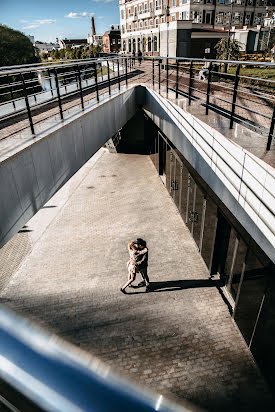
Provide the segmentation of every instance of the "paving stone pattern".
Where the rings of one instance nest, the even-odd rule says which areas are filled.
[[[1,301],[78,346],[97,355],[126,377],[179,401],[184,398],[209,411],[244,411],[271,410],[271,396],[265,383],[259,372],[247,347],[232,319],[214,281],[208,280],[207,270],[194,242],[148,156],[117,154],[105,152],[95,164],[90,161],[84,166],[87,172],[57,214],[34,245],[25,260],[2,292]],[[147,240],[149,249],[149,274],[154,291],[146,294],[144,288],[129,290],[129,294],[123,295],[119,289],[127,278],[127,243],[138,236]]]

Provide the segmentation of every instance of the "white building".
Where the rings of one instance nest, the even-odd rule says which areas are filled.
[[[102,46],[103,42],[102,37],[102,35],[98,35],[88,34],[87,41],[87,42],[89,45],[98,46]]]
[[[266,12],[266,6],[267,0],[146,0],[120,0],[119,4],[121,29],[122,49],[125,53],[132,53],[133,49],[136,53],[140,48],[145,54],[153,54],[158,55],[161,49],[166,48],[161,43],[165,38],[167,43],[170,42],[169,38],[175,42],[174,52],[176,56],[182,55],[183,50],[180,44],[182,35],[176,32],[179,30],[185,30],[201,32],[206,30],[209,35],[210,31],[216,34],[233,26],[240,28],[244,25],[251,26],[263,25]],[[166,31],[168,34],[161,36],[160,32]],[[166,45],[168,51],[170,45]],[[181,21],[180,25],[175,23]]]
[[[39,54],[45,52],[47,53],[48,52],[54,49],[58,49],[59,47],[60,46],[56,43],[49,43],[38,41],[37,40],[34,44],[35,47],[39,50]]]

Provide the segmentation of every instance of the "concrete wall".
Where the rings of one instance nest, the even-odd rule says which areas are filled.
[[[34,142],[28,147],[0,163],[0,186],[1,190],[0,203],[0,247],[4,245],[53,195],[100,147],[133,117],[136,112],[136,102],[135,89],[132,88],[91,110],[86,112],[43,138]]]
[[[275,183],[275,170],[271,167],[244,149],[229,140],[209,126],[150,89],[147,89],[146,100],[144,108],[146,113],[181,152],[184,156],[246,230],[256,241],[271,260],[275,263],[275,195],[274,191]]]

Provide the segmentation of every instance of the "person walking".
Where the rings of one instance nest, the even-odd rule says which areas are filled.
[[[136,263],[135,274],[140,273],[141,276],[143,280],[137,285],[140,287],[146,286],[146,292],[150,292],[150,283],[147,271],[148,267],[148,250],[147,246],[146,241],[140,238],[138,238],[135,242],[135,243],[138,247],[139,253],[136,258]]]
[[[126,294],[125,288],[126,289],[135,279],[136,275],[136,271],[137,265],[139,265],[142,260],[143,259],[139,257],[145,256],[147,252],[147,249],[143,247],[142,248],[135,242],[131,241],[128,245],[128,249],[130,258],[129,259],[127,263],[128,271],[128,279],[124,286],[120,289],[122,293]]]
[[[142,59],[142,54],[141,50],[138,50],[138,57],[139,65],[141,65]]]

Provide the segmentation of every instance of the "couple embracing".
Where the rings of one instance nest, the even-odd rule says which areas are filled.
[[[130,258],[127,263],[128,269],[128,280],[125,284],[121,289],[122,294],[127,292],[125,290],[127,286],[132,287],[131,285],[135,279],[137,273],[141,273],[140,274],[143,280],[138,285],[138,287],[146,286],[146,292],[149,292],[149,279],[147,274],[148,260],[148,248],[146,247],[146,243],[143,239],[139,238],[135,241],[133,241],[128,244],[128,249]]]

